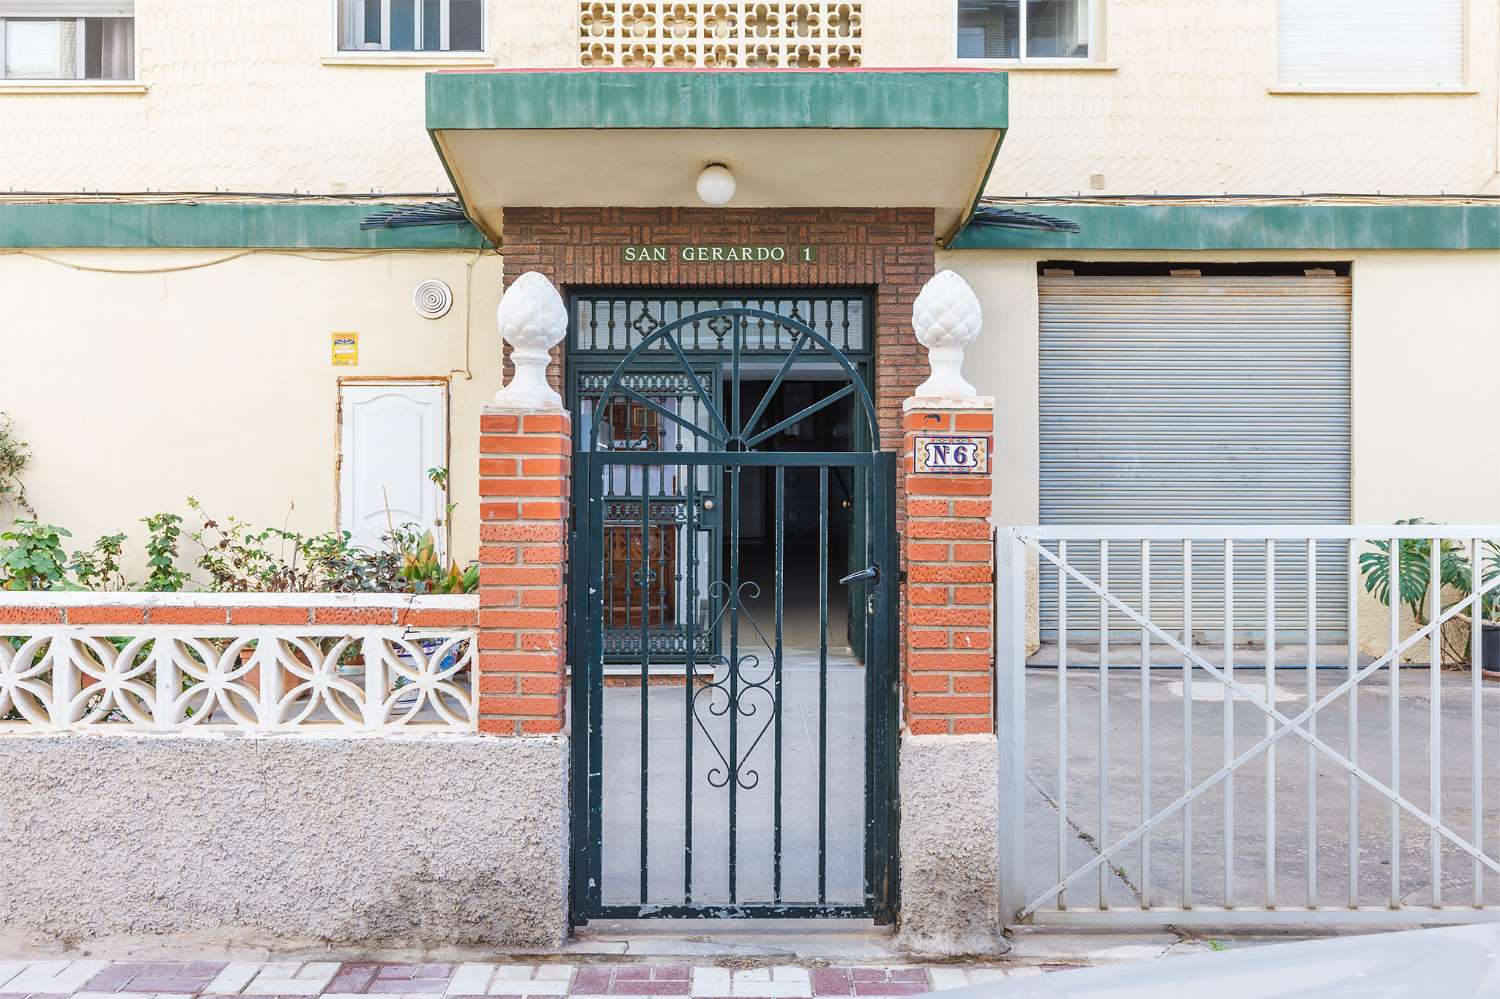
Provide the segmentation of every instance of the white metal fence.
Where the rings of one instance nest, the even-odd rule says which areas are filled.
[[[1216,924],[1500,919],[1500,711],[1500,685],[1482,675],[1481,628],[1466,626],[1500,601],[1500,526],[1395,525],[1371,527],[1026,527],[998,532],[997,719],[1001,745],[1001,864],[1003,916],[1007,922]],[[1341,552],[1345,627],[1330,645],[1318,632],[1329,548]],[[1048,577],[1057,596],[1056,643],[1027,656],[1028,605]],[[1385,608],[1366,593],[1363,578],[1383,566],[1405,585],[1407,604]],[[1195,567],[1212,558],[1218,611],[1208,623],[1194,592]],[[1295,646],[1276,617],[1290,599],[1303,608]],[[1152,569],[1152,556],[1170,553],[1175,571],[1167,582]],[[1086,606],[1085,645],[1070,632],[1069,619]],[[1236,598],[1236,588],[1256,592],[1258,607]],[[1129,579],[1110,573],[1124,563]]]
[[[471,731],[476,727],[477,630],[470,623],[478,616],[476,597],[312,594],[238,594],[29,593],[0,595],[0,734],[32,732],[298,732]]]

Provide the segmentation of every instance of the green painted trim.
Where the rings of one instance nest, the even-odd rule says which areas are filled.
[[[279,249],[476,249],[489,244],[472,225],[430,226],[361,230],[360,221],[384,205],[373,202],[357,204],[272,203],[268,204],[159,204],[117,203],[32,204],[0,203],[0,248],[250,248]]]
[[[983,193],[988,184],[1006,135],[1006,130],[1002,129],[998,131],[987,162],[975,186],[968,210],[964,215],[960,216],[950,228],[939,236],[939,242],[945,250],[951,248],[952,241],[960,234],[978,209],[983,199]]]
[[[1122,249],[1201,250],[1228,249],[1329,250],[1428,249],[1439,250],[1500,249],[1500,204],[1440,205],[1090,205],[1025,202],[1012,207],[1079,223],[1080,233],[1004,228],[969,223],[949,244],[950,249]]]
[[[1006,129],[1009,86],[1005,72],[994,70],[920,71],[582,71],[439,72],[426,76],[426,128],[431,129],[534,129],[861,128]]]

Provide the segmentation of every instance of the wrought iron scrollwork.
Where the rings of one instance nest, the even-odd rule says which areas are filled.
[[[725,788],[732,778],[742,790],[753,790],[760,782],[759,770],[744,766],[773,724],[781,705],[771,685],[777,670],[776,653],[744,602],[746,596],[753,600],[760,596],[759,583],[747,579],[734,592],[724,581],[715,581],[709,588],[710,597],[722,594],[723,600],[713,618],[711,628],[717,629],[727,613],[743,614],[770,655],[763,675],[755,675],[763,665],[758,651],[733,657],[721,654],[710,658],[714,679],[705,681],[693,694],[693,717],[722,765],[712,767],[707,774],[708,783],[715,788]],[[739,718],[755,718],[765,706],[768,710],[764,721],[742,754],[736,751],[734,759],[730,759],[699,712],[699,700],[707,695],[705,710],[715,718],[727,718],[729,725],[737,724]],[[690,684],[700,677],[695,669],[688,679]]]

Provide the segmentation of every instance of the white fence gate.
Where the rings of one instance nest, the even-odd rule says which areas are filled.
[[[1500,611],[1500,526],[1395,525],[1372,527],[1034,527],[1001,529],[997,539],[997,717],[1001,754],[1001,902],[1005,922],[1204,925],[1380,922],[1419,923],[1500,919],[1500,684],[1483,676],[1480,630],[1468,622]],[[1319,642],[1317,601],[1327,594],[1328,550],[1338,551],[1348,625],[1331,644]],[[1028,622],[1041,580],[1056,584],[1057,641],[1027,658]],[[1364,576],[1383,572],[1401,581],[1403,598],[1388,609],[1365,591]],[[1224,582],[1210,608],[1193,595],[1194,570],[1211,562]],[[1294,599],[1305,634],[1293,645],[1275,615]],[[1070,617],[1087,620],[1085,645],[1069,633]],[[1257,607],[1235,597],[1236,585],[1255,591]],[[1118,636],[1127,628],[1140,637],[1122,647]],[[1129,579],[1111,578],[1111,555]],[[1161,562],[1175,566],[1164,584]]]

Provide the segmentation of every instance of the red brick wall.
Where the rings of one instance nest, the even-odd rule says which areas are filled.
[[[991,538],[991,475],[912,475],[907,476],[906,521],[903,542],[908,578],[903,688],[906,725],[915,734],[972,734],[993,732],[993,548]],[[971,410],[915,410],[906,414],[903,464],[911,469],[914,441],[918,433],[993,434],[993,412]]]
[[[479,639],[479,731],[499,735],[553,734],[562,730],[564,715],[566,521],[570,478],[571,422],[567,413],[519,414],[488,410],[481,416],[479,493],[481,521]]]
[[[911,309],[915,298],[934,271],[934,216],[931,209],[897,209],[511,208],[504,211],[504,250],[506,282],[527,271],[540,271],[562,290],[592,286],[697,287],[860,287],[874,292],[874,393],[884,447],[899,447],[902,421],[901,404],[928,374],[925,356],[911,332]],[[673,252],[664,264],[623,263],[621,247],[644,244],[668,246],[711,244],[813,246],[818,259],[811,263],[682,263]],[[558,386],[563,348],[558,346],[549,375]]]

